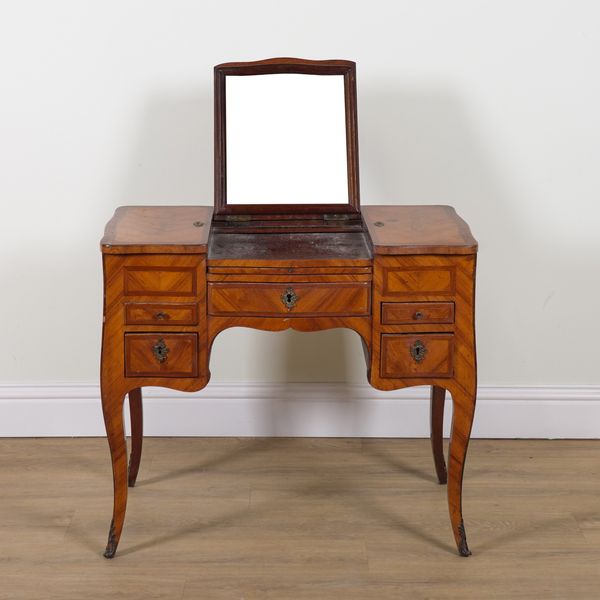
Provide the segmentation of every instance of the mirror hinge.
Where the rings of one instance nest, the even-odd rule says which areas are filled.
[[[225,215],[225,220],[227,221],[240,222],[246,222],[251,220],[251,216],[249,215]]]
[[[346,221],[351,219],[353,215],[345,214],[324,214],[322,218],[326,221]]]

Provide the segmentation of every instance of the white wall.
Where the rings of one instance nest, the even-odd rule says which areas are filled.
[[[483,385],[600,385],[599,321],[600,275],[600,4],[592,1],[380,1],[226,2],[53,0],[0,3],[0,254],[1,290],[0,383],[97,382],[98,375],[102,289],[98,243],[104,224],[121,204],[212,204],[212,66],[220,62],[280,56],[354,59],[358,66],[361,190],[364,203],[445,203],[454,205],[480,241],[478,284],[478,338],[480,381]],[[276,334],[230,329],[216,341],[211,366],[214,381],[365,381],[363,354],[356,334],[344,331]]]

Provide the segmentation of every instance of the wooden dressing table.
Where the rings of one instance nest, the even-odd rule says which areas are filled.
[[[221,331],[234,326],[276,331],[290,328],[306,332],[342,327],[358,332],[365,350],[367,378],[372,386],[383,391],[418,385],[431,385],[431,443],[439,483],[448,483],[448,500],[452,529],[460,555],[469,556],[461,508],[463,469],[474,413],[476,393],[476,370],[474,320],[475,269],[477,245],[466,223],[448,206],[360,206],[358,196],[358,157],[356,135],[355,65],[348,61],[306,61],[298,59],[274,59],[252,63],[231,63],[215,67],[215,206],[132,206],[119,208],[107,226],[101,243],[104,275],[104,316],[101,370],[102,403],[113,468],[114,508],[105,557],[114,557],[124,524],[128,487],[134,487],[142,452],[142,386],[161,386],[183,391],[198,391],[210,380],[209,361],[212,342]],[[262,74],[342,75],[343,83],[348,189],[348,203],[339,205],[322,204],[264,205],[227,202],[225,107],[225,77]],[[442,442],[445,390],[452,394],[453,414],[447,477]],[[129,396],[132,427],[131,450],[128,462],[123,416],[124,397]]]

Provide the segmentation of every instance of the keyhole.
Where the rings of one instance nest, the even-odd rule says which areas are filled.
[[[418,363],[424,360],[427,350],[424,344],[418,339],[410,348],[410,353],[413,359]]]
[[[288,310],[292,309],[296,303],[297,299],[295,292],[292,288],[288,288],[281,294],[280,298]]]

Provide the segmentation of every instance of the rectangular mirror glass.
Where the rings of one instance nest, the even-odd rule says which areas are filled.
[[[350,61],[315,61],[282,58],[242,63],[228,63],[215,66],[215,215],[242,214],[247,215],[331,213],[359,213],[355,64]]]
[[[227,204],[348,204],[348,179],[346,149],[346,129],[343,75],[326,76],[288,73],[250,76],[227,76],[225,82],[226,96]]]

